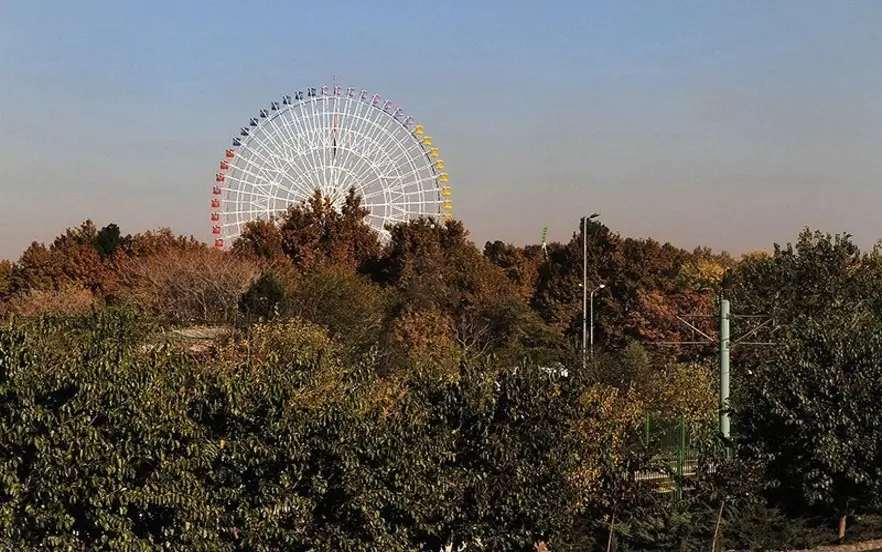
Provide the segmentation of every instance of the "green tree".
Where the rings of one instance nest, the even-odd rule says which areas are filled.
[[[287,308],[287,298],[283,284],[273,272],[266,272],[256,279],[239,299],[239,310],[247,316],[267,320],[285,312]]]
[[[351,267],[346,266],[322,264],[314,267],[303,274],[290,298],[290,314],[299,318],[313,322],[323,327],[339,342],[360,351],[375,344],[387,316],[388,297],[385,291],[366,277],[355,273]]]
[[[873,254],[863,256],[847,235],[832,235],[804,230],[795,245],[776,246],[773,255],[746,258],[734,270],[728,290],[740,312],[770,314],[776,320],[775,348],[738,352],[738,380],[733,387],[735,412],[732,429],[737,436],[740,454],[748,459],[767,462],[767,480],[773,483],[769,496],[792,512],[811,507],[839,515],[879,506],[878,499],[882,486],[881,421],[874,406],[881,391],[882,365],[879,361],[882,320],[879,315],[878,266]]]
[[[126,238],[122,236],[119,226],[114,223],[110,223],[98,231],[95,241],[95,247],[100,257],[104,260],[112,258],[115,253],[125,242]]]

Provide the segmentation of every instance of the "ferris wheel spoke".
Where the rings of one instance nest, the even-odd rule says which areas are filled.
[[[271,170],[278,172],[278,168],[275,160],[270,160],[275,156],[271,153],[267,157],[260,151],[252,146],[248,143],[243,142],[241,147],[244,151],[248,152],[249,156],[240,156],[240,158],[252,163],[259,168],[260,172],[266,172],[267,170]],[[257,157],[263,164],[254,163],[251,157]]]
[[[293,117],[290,121],[287,116],[293,116],[293,106],[289,106],[279,117],[281,128],[285,130],[285,135],[292,144],[293,149],[298,153],[291,158],[288,166],[296,172],[302,172],[309,169],[308,164],[305,164],[305,154],[308,148],[308,143],[303,137],[303,132],[299,130],[295,133],[290,123],[294,121]]]
[[[272,184],[269,182],[263,185],[255,183],[254,181],[243,179],[233,174],[226,176],[226,179],[234,182],[239,185],[234,190],[238,193],[247,193],[260,196],[267,196],[269,192],[264,187]],[[260,193],[249,190],[252,189],[257,189]],[[247,174],[252,174],[245,171],[241,171]]]
[[[243,145],[250,151],[261,158],[268,166],[263,169],[270,169],[277,172],[284,170],[285,160],[274,148],[269,146],[257,136],[252,136],[252,139],[247,142]],[[255,142],[261,148],[259,149],[251,147],[251,142]],[[265,150],[266,155],[262,154]]]
[[[362,135],[365,136],[378,134],[385,133],[381,140],[373,139],[360,141],[358,145],[363,145],[365,148],[361,153],[362,162],[369,163],[369,160],[376,159],[379,157],[389,157],[389,147],[395,143],[398,139],[394,133],[387,132],[385,126],[380,124],[371,118],[365,118],[366,127]]]

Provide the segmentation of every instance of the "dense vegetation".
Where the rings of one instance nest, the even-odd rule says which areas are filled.
[[[592,219],[586,232],[591,283],[607,285],[596,297],[596,353],[583,371],[580,357],[582,234],[544,248],[493,242],[478,250],[461,224],[418,221],[393,227],[389,243],[380,244],[354,194],[338,213],[319,195],[275,221],[253,223],[228,253],[164,231],[124,236],[115,224],[99,229],[89,221],[46,244],[32,244],[16,262],[0,263],[0,544],[11,550],[459,550],[532,550],[539,543],[551,550],[710,550],[712,545],[764,549],[836,541],[843,522],[847,538],[873,537],[882,494],[882,250],[861,253],[848,238],[804,231],[795,244],[736,259],[704,249],[688,251],[650,240],[622,237]],[[695,340],[695,331],[676,318],[685,314],[700,331],[714,336],[718,298],[729,298],[736,313],[769,315],[770,319],[734,318],[733,331],[775,346],[733,346],[733,441],[723,443],[715,433],[717,410],[714,346],[660,345]],[[657,435],[646,431],[647,416],[688,424],[699,467],[683,493],[658,493],[657,483],[634,478],[637,472],[673,470]],[[196,325],[214,327],[217,338],[193,342],[177,330]]]

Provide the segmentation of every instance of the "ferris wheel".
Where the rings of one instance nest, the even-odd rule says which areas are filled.
[[[216,247],[223,248],[239,236],[248,222],[257,219],[271,219],[284,212],[290,205],[303,202],[319,190],[339,210],[350,189],[354,188],[369,212],[368,221],[384,241],[388,238],[387,225],[426,216],[449,221],[452,206],[448,175],[438,150],[421,125],[388,100],[364,90],[325,86],[297,91],[271,103],[243,126],[220,162],[213,189],[211,218]]]

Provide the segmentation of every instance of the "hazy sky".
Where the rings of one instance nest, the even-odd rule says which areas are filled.
[[[240,126],[283,93],[336,81],[388,97],[425,125],[444,155],[454,189],[454,214],[466,223],[479,245],[489,239],[535,243],[546,225],[551,239],[566,239],[577,227],[581,214],[602,211],[605,224],[627,235],[652,237],[686,247],[704,244],[735,253],[793,239],[803,226],[852,233],[864,247],[882,236],[882,2],[781,0],[587,2],[583,0],[287,1],[136,1],[4,0],[0,2],[0,257],[16,257],[31,240],[45,241],[90,217],[100,225],[116,221],[126,233],[162,226],[209,240],[208,206],[216,163]]]

